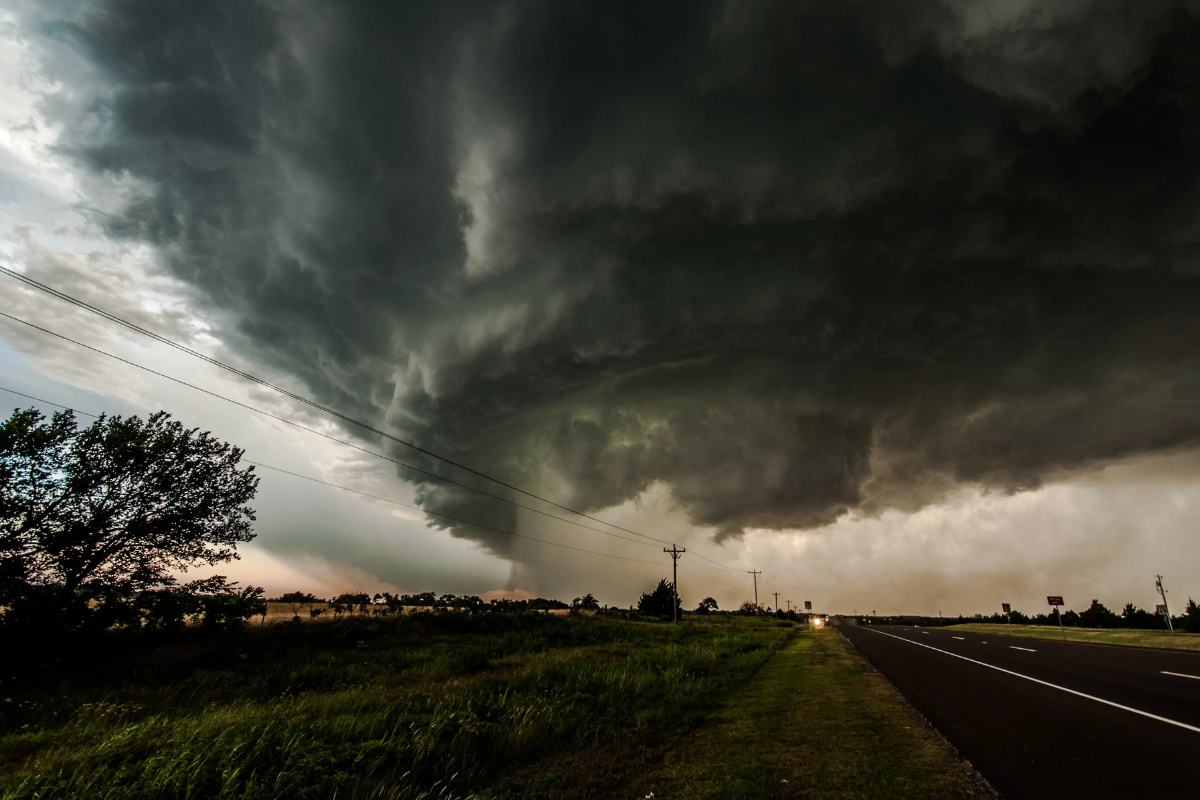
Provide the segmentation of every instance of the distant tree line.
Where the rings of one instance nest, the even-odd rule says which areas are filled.
[[[253,539],[251,501],[259,483],[251,468],[239,468],[242,451],[195,429],[187,430],[163,411],[145,419],[101,416],[87,428],[79,428],[71,411],[58,412],[49,419],[35,409],[17,410],[0,427],[0,624],[6,631],[38,634],[106,630],[116,627],[156,630],[179,628],[189,621],[212,627],[233,627],[266,610],[260,587],[241,588],[220,576],[182,583],[174,576],[193,567],[214,565],[237,558],[236,545]]]
[[[590,595],[577,599],[572,606],[558,600],[539,598],[524,600],[496,599],[485,601],[475,595],[437,594],[433,592],[405,594],[354,592],[344,593],[328,599],[297,591],[266,599],[267,601],[288,604],[293,613],[293,621],[300,621],[302,612],[307,611],[310,617],[315,618],[330,612],[335,618],[362,616],[388,616],[413,610],[440,611],[457,611],[469,613],[541,611],[577,609],[581,607],[599,609],[599,603]]]
[[[1063,610],[1061,624],[1066,627],[1101,629],[1122,629],[1167,630],[1167,622],[1163,616],[1141,609],[1132,603],[1126,603],[1120,614],[1115,613],[1097,600],[1093,600],[1087,609],[1082,612]],[[1060,623],[1053,611],[1029,616],[1015,609],[1008,615],[999,612],[989,615],[977,614],[973,616],[941,617],[911,616],[860,617],[861,622],[871,620],[881,624],[905,624],[927,626],[952,625],[966,623],[1005,624],[1011,620],[1011,624],[1056,626]],[[1200,606],[1190,597],[1180,614],[1171,616],[1174,630],[1200,634]]]

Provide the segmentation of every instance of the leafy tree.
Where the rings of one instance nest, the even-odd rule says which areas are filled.
[[[697,608],[696,613],[703,615],[707,615],[714,611],[718,610],[718,605],[714,598],[710,597],[705,597],[700,603]]]
[[[460,596],[450,593],[445,593],[437,601],[435,605],[440,608],[452,608],[461,610],[474,611],[482,607],[483,601],[475,595],[464,595]]]
[[[679,606],[676,603],[674,588],[671,582],[662,579],[653,591],[642,595],[637,606],[639,612],[648,616],[654,616],[666,618],[672,618],[674,614],[673,608],[678,610]]]
[[[104,624],[99,609],[120,607],[113,599],[171,585],[173,572],[237,559],[236,545],[252,540],[253,510],[247,506],[259,484],[252,467],[238,469],[243,451],[196,429],[187,430],[163,411],[143,419],[101,416],[87,428],[78,429],[72,412],[57,412],[49,421],[35,409],[18,410],[0,426],[0,601],[6,622],[72,628]]]
[[[336,617],[344,613],[354,614],[356,611],[365,615],[371,603],[371,596],[366,593],[344,593],[329,601],[329,605]]]
[[[590,593],[583,596],[575,598],[572,602],[571,608],[577,610],[600,610],[600,602]]]
[[[321,602],[319,598],[310,593],[305,593],[297,591],[284,594],[278,598],[278,602],[288,604],[293,613],[293,620],[300,620],[300,610],[307,608],[311,611],[316,603]]]
[[[526,607],[531,610],[558,610],[567,609],[568,605],[564,602],[553,599],[539,598],[535,598],[527,601],[518,601],[523,609]]]
[[[1094,628],[1113,628],[1120,627],[1121,619],[1096,599],[1092,599],[1090,607],[1078,615],[1078,626]]]
[[[739,608],[738,613],[742,615],[748,615],[753,616],[757,611],[762,610],[751,601],[745,601]]]
[[[375,594],[373,598],[374,603],[384,605],[383,612],[387,614],[398,614],[403,612],[403,598],[388,592],[384,592]]]
[[[184,587],[192,598],[202,616],[202,624],[207,627],[223,627],[230,628],[241,627],[250,617],[265,613],[265,602],[263,598],[263,589],[259,587],[248,587],[239,590],[236,585],[227,583],[224,576],[214,576],[210,578],[193,582]]]
[[[1186,632],[1195,633],[1200,633],[1200,607],[1190,596],[1184,611],[1184,620],[1183,627]]]
[[[1123,626],[1129,628],[1143,629],[1164,628],[1165,624],[1162,619],[1143,609],[1138,608],[1132,603],[1126,603],[1121,615]]]
[[[408,606],[435,606],[438,601],[437,596],[435,592],[424,592],[411,595],[403,595],[401,599],[402,604]]]

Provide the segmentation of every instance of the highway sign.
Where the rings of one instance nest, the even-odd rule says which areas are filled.
[[[1048,605],[1060,606],[1065,604],[1061,596],[1048,596],[1047,601]]]
[[[807,610],[811,610],[812,608],[812,602],[808,600],[804,601],[805,609]]]
[[[1011,612],[1011,605],[1008,603],[1002,603],[1002,608],[1003,612],[1007,614]]]
[[[1166,616],[1168,613],[1168,607],[1164,604],[1157,604],[1156,607],[1156,614],[1162,616]]]

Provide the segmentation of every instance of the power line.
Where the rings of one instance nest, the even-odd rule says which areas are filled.
[[[26,394],[4,387],[0,387],[0,391],[4,391],[16,395],[41,403],[70,411],[74,413],[95,418],[99,416],[98,415],[85,412],[56,403]]]
[[[575,551],[610,558],[637,563],[655,565],[659,562],[636,559],[593,551],[517,533],[437,512],[432,511],[366,492],[308,476],[248,459],[243,459],[246,463],[292,476],[308,481],[326,485],[344,491],[360,495],[427,514],[489,531]]]
[[[424,470],[391,457],[314,429],[289,419],[228,397],[113,354],[0,311],[0,316],[20,323],[34,329],[184,386],[315,435],[357,450],[429,477],[535,513],[568,524],[608,536],[644,546],[656,546],[647,542],[627,538],[611,532],[591,527],[575,521],[566,519],[498,495],[493,494],[438,474]]]
[[[305,475],[249,459],[242,458],[245,463],[289,475],[312,482],[326,485],[344,491],[368,497],[398,506],[485,530],[513,537],[598,556],[632,562],[657,566],[658,562],[649,561],[593,551],[525,535],[422,508]],[[26,394],[0,386],[0,390],[29,399],[96,419],[99,415],[81,411],[64,405]]]
[[[512,536],[590,554],[656,566],[657,562],[634,559],[597,552],[532,537],[476,523],[402,503],[394,500],[336,484],[307,476],[287,470],[247,459],[242,459],[249,463],[267,469],[279,472],[316,483],[320,483],[334,488],[422,512],[433,516],[437,516],[506,535]],[[884,589],[867,590],[859,589],[847,589],[841,584],[825,584],[806,582],[803,586],[808,588],[835,589],[840,592],[870,596],[883,596],[899,594],[908,597],[922,597],[985,598],[994,597],[994,594],[965,594],[945,592],[928,593],[929,587],[894,586]],[[38,397],[0,386],[0,390],[41,403],[70,411],[74,413],[95,418],[99,416],[95,414],[76,409]],[[680,570],[714,584],[735,589],[740,588],[736,585],[725,583],[679,566]],[[1041,594],[1021,594],[1011,591],[1011,587],[996,587],[994,591],[1007,591],[1011,596],[1020,598],[1041,597]],[[580,526],[607,535],[613,534],[584,526]],[[923,589],[926,593],[913,593],[911,589]],[[1083,584],[1069,583],[1068,585],[1106,585],[1104,584]],[[794,588],[801,588],[795,584],[780,584]],[[572,524],[579,525],[569,520],[560,520]],[[0,312],[0,316],[14,318]],[[635,540],[626,540],[641,544],[646,544]],[[311,431],[320,435],[325,436],[319,432]],[[1063,583],[1055,581],[1057,585]],[[339,442],[342,440],[332,439]]]
[[[206,362],[347,422],[467,472],[560,509],[630,534],[663,544],[671,543],[614,524],[558,503],[493,477],[453,460],[428,450],[282,387],[269,382],[252,374],[202,353],[51,287],[13,270],[0,266],[0,272],[36,289],[123,326]]]

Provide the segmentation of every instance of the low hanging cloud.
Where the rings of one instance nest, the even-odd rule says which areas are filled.
[[[1200,437],[1200,196],[1200,14],[1193,3],[679,3],[313,4],[113,0],[41,20],[90,64],[89,103],[62,104],[68,123],[59,144],[91,172],[128,179],[137,194],[108,219],[109,235],[153,245],[170,275],[189,283],[213,311],[237,322],[224,339],[246,359],[303,381],[316,398],[490,474],[586,510],[608,509],[662,486],[690,521],[725,538],[753,529],[816,528],[845,515],[917,510],[965,487],[1015,491],[1133,457],[1194,447]],[[513,509],[431,480],[418,486],[423,507],[497,525],[514,525]],[[465,527],[454,531],[507,553],[508,542]]]

